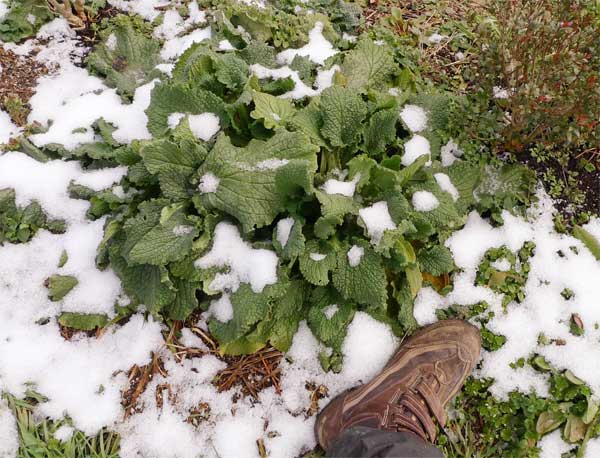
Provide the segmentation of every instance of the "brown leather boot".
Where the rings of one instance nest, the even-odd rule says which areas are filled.
[[[421,329],[404,342],[379,375],[366,384],[345,392],[334,399],[318,416],[315,427],[316,436],[321,446],[326,450],[347,429],[357,426],[365,426],[380,429],[414,433],[426,441],[435,442],[436,428],[432,416],[442,428],[446,422],[445,407],[460,389],[478,361],[481,347],[480,330],[466,322],[457,320],[445,320]]]

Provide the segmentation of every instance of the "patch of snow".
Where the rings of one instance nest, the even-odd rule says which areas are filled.
[[[167,63],[163,63],[162,64],[158,64],[155,68],[160,71],[164,74],[170,77],[172,77],[172,73],[175,67],[175,64]]]
[[[290,234],[293,227],[295,223],[294,219],[292,217],[288,217],[278,221],[277,225],[276,236],[277,240],[283,249],[286,245],[289,239]]]
[[[8,0],[0,0],[0,20],[2,20],[9,10],[8,4]]]
[[[8,113],[0,109],[0,144],[4,144],[9,142],[13,138],[17,136],[21,133],[22,129],[21,129],[13,123]]]
[[[424,155],[431,156],[430,145],[429,141],[424,137],[420,135],[415,135],[404,144],[405,153],[402,157],[402,164],[407,167],[420,157]],[[429,160],[428,165],[431,164]]]
[[[28,118],[29,123],[37,122],[48,127],[47,132],[31,135],[30,140],[37,146],[43,146],[53,143],[62,144],[66,149],[71,150],[82,144],[94,142],[95,135],[91,126],[97,120],[101,118],[117,127],[112,135],[115,140],[122,143],[129,143],[134,140],[150,139],[151,136],[146,126],[147,118],[145,111],[149,104],[155,81],[136,88],[132,104],[124,104],[115,89],[108,89],[100,79],[89,75],[86,70],[72,66],[67,66],[58,74],[41,78],[35,94],[30,100],[32,110]],[[73,132],[82,128],[84,132]]]
[[[325,193],[331,195],[335,194],[349,197],[353,197],[355,191],[356,185],[360,179],[360,175],[358,172],[351,181],[342,181],[334,179],[328,179],[324,184],[322,188]]]
[[[182,236],[191,234],[193,232],[193,228],[191,226],[179,225],[174,227],[172,231],[174,235],[178,236]]]
[[[109,50],[113,51],[116,49],[117,43],[117,38],[115,34],[113,33],[111,33],[107,39],[106,42],[106,46]]]
[[[225,39],[219,42],[218,49],[222,51],[231,51],[236,49],[231,43],[229,40]]]
[[[416,211],[424,212],[431,211],[435,209],[439,206],[439,202],[433,193],[426,191],[418,191],[412,194],[412,204]]]
[[[319,262],[325,259],[326,257],[326,255],[324,254],[311,252],[309,255],[310,259],[316,262]]]
[[[56,439],[62,442],[66,442],[67,441],[73,436],[74,432],[74,428],[70,426],[66,425],[59,427],[53,434]]]
[[[356,312],[352,323],[348,326],[347,335],[342,346],[342,351],[344,358],[344,363],[341,375],[346,381],[361,382],[367,382],[380,371],[397,349],[400,343],[388,326],[376,320],[364,312]]]
[[[277,57],[277,61],[280,65],[291,64],[293,60],[296,56],[302,56],[307,57],[313,62],[320,65],[324,65],[326,60],[330,57],[338,53],[333,46],[323,35],[323,22],[316,22],[314,27],[309,33],[309,42],[304,47],[297,49],[287,49],[279,53]]]
[[[210,140],[220,129],[220,121],[218,116],[213,113],[207,112],[202,114],[192,115],[188,115],[188,120],[190,129],[196,138],[206,141]]]
[[[318,95],[325,89],[331,86],[334,73],[339,70],[339,66],[334,66],[328,70],[319,70],[316,79],[317,90],[306,85],[299,76],[298,72],[293,70],[288,66],[283,66],[276,69],[271,69],[258,64],[254,64],[249,67],[250,73],[261,79],[271,78],[275,80],[288,78],[292,79],[295,85],[293,90],[286,92],[278,97],[283,98],[300,99],[306,97],[313,97]]]
[[[230,300],[229,294],[222,294],[220,298],[211,302],[208,312],[208,316],[213,316],[219,321],[224,323],[230,321],[234,315],[233,306]]]
[[[442,35],[438,33],[433,33],[435,34],[430,35],[427,40],[430,43],[434,44],[438,44],[448,37],[444,35]]]
[[[380,242],[383,235],[386,230],[394,230],[396,227],[389,213],[387,202],[383,201],[375,203],[369,207],[366,207],[359,210],[359,215],[365,226],[368,234],[371,238],[371,242],[376,245]]]
[[[560,429],[558,429],[547,435],[542,438],[536,446],[541,450],[539,458],[560,458],[563,454],[568,452],[574,448],[573,444],[568,444],[562,439]],[[594,457],[599,455],[590,455]]]
[[[108,0],[108,3],[121,10],[138,14],[150,22],[154,21],[160,14],[159,8],[163,8],[170,5],[170,1],[168,0]]]
[[[427,125],[427,114],[423,108],[416,105],[405,105],[400,113],[401,119],[412,132],[419,132],[425,129]]]
[[[16,458],[19,445],[19,439],[16,422],[14,416],[8,407],[6,402],[3,398],[0,402],[0,456],[8,458]]]
[[[454,201],[458,200],[460,196],[458,191],[451,181],[449,176],[443,173],[435,173],[434,177],[437,183],[442,190],[449,193]]]
[[[442,146],[441,151],[441,161],[443,166],[447,167],[453,164],[458,158],[462,157],[463,152],[455,142],[451,138],[446,145]]]
[[[197,268],[205,269],[213,267],[229,267],[230,271],[226,273],[217,273],[209,287],[214,291],[237,290],[241,283],[249,283],[254,292],[261,292],[265,286],[277,283],[277,271],[278,259],[274,251],[263,249],[255,249],[241,238],[238,227],[226,222],[220,222],[215,228],[212,248],[208,253],[194,262]]]
[[[329,320],[337,313],[339,309],[338,305],[334,304],[330,305],[329,305],[323,309],[323,312],[327,319]]]
[[[192,348],[196,348],[204,350],[208,349],[207,345],[205,344],[203,340],[194,333],[188,328],[181,328],[181,337],[178,341],[185,347]]]
[[[505,258],[501,258],[491,263],[491,267],[497,270],[497,271],[506,272],[510,270],[511,268],[511,264],[509,260]]]
[[[494,86],[493,89],[493,97],[497,99],[508,99],[509,97],[509,91],[506,89],[498,86]]]
[[[588,441],[586,446],[585,453],[582,458],[595,458],[599,456],[600,456],[600,438],[593,438]],[[549,455],[548,454],[548,458],[551,456]],[[547,457],[542,457],[545,458]]]
[[[364,248],[361,247],[356,245],[353,245],[347,253],[348,262],[351,267],[355,267],[359,265],[362,258],[364,254]]]
[[[170,129],[175,129],[180,123],[183,118],[185,118],[186,114],[178,112],[174,112],[169,115],[167,119],[167,124]]]
[[[205,28],[196,30],[187,35],[180,37],[175,37],[166,41],[161,52],[162,59],[166,61],[180,57],[184,52],[194,44],[211,38],[212,34],[210,25]]]
[[[335,73],[339,71],[340,67],[337,65],[333,65],[330,69],[326,70],[321,69],[317,71],[317,75],[315,79],[315,84],[317,92],[320,93],[324,90],[332,86],[333,84],[333,80]]]
[[[347,41],[353,43],[357,41],[357,36],[348,34],[349,33],[343,32],[342,37],[342,39]]]
[[[41,204],[45,212],[52,218],[63,218],[69,221],[78,221],[84,219],[89,203],[80,199],[74,200],[69,198],[67,189],[71,180],[97,190],[101,190],[109,187],[120,180],[126,172],[126,167],[107,168],[84,172],[79,163],[75,161],[50,161],[46,163],[39,162],[21,152],[7,152],[0,156],[0,189],[9,188],[15,189],[17,206],[25,206],[35,200]]]
[[[220,182],[219,178],[210,172],[208,172],[201,177],[200,182],[198,188],[201,193],[213,193],[217,191]]]

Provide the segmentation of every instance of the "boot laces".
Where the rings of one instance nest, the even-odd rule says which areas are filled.
[[[443,383],[440,378],[436,373],[432,373],[427,376],[422,378],[412,387],[401,395],[393,409],[390,418],[391,422],[390,429],[412,432],[427,441],[434,442],[436,437],[436,427],[432,417],[435,418],[440,426],[444,426],[446,420],[444,412],[438,397],[437,392]]]

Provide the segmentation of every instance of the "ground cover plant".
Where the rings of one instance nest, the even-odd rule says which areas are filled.
[[[600,353],[593,278],[600,272],[597,218],[568,235],[556,232],[552,201],[537,185],[531,169],[494,156],[498,125],[475,136],[469,134],[498,113],[480,107],[496,103],[490,93],[471,101],[472,82],[458,71],[435,72],[451,56],[436,46],[447,38],[447,48],[475,60],[476,31],[454,11],[412,9],[410,22],[403,11],[391,10],[374,21],[373,7],[331,0],[252,2],[174,2],[110,0],[106,2],[8,2],[0,30],[5,56],[21,56],[45,68],[18,107],[0,114],[0,252],[0,328],[7,339],[0,345],[0,456],[279,457],[320,456],[311,430],[317,412],[336,394],[376,374],[403,338],[422,325],[446,318],[468,319],[481,328],[485,352],[476,372],[457,399],[451,421],[438,442],[448,456],[525,457],[594,456],[600,449],[597,399],[600,375],[588,361]]]

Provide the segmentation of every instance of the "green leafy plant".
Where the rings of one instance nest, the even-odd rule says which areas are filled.
[[[16,203],[15,192],[11,189],[0,190],[0,245],[6,242],[15,243],[25,243],[32,239],[39,229],[43,228],[56,233],[62,233],[65,229],[65,223],[60,220],[49,220],[44,213],[41,206],[35,201],[23,208],[18,207]]]

